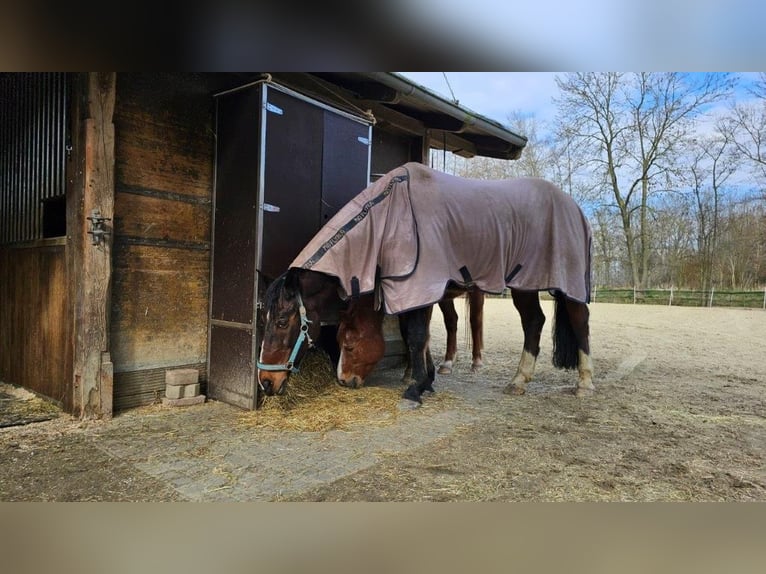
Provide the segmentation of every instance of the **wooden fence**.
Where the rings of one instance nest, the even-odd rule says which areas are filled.
[[[594,288],[591,297],[592,302],[670,305],[675,306],[736,307],[766,309],[766,289],[745,291],[715,290],[689,290],[672,288],[666,289],[603,288]]]

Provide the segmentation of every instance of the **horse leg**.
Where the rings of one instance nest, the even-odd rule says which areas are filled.
[[[458,317],[453,299],[446,299],[439,302],[439,307],[443,315],[447,338],[447,345],[444,359],[438,369],[438,374],[451,374],[457,349],[457,339]]]
[[[418,381],[412,376],[413,368],[413,362],[408,350],[406,358],[406,364],[404,373],[401,381],[406,384],[412,384]],[[409,334],[410,315],[407,313],[399,315],[399,325],[402,338],[406,345],[409,338]],[[432,382],[435,378],[435,369],[430,348],[430,344],[426,343],[426,368],[428,376]],[[426,340],[430,341],[430,323],[432,316],[433,306],[427,308],[426,313]]]
[[[578,378],[578,383],[575,393],[578,397],[586,396],[595,392],[595,387],[593,383],[593,366],[589,346],[589,311],[586,304],[573,301],[567,299],[565,302],[567,312],[574,336],[577,342],[578,354],[578,359],[577,364],[579,377]]]
[[[406,348],[409,337],[408,334],[408,314],[406,313],[398,315],[400,334]],[[414,382],[412,375],[412,361],[410,357],[409,351],[408,351],[405,358],[406,361],[404,373],[401,381],[406,384],[410,384]]]
[[[467,299],[469,306],[470,321],[472,336],[472,371],[476,373],[483,365],[482,355],[483,345],[483,311],[485,296],[483,292],[473,288],[468,294]]]
[[[507,394],[520,395],[525,393],[527,383],[532,379],[540,349],[540,338],[545,319],[539,301],[539,295],[535,292],[526,292],[511,289],[513,302],[520,315],[524,336],[524,345],[517,371],[512,380],[503,391]]]
[[[400,315],[400,320],[405,322],[407,338],[405,342],[407,347],[414,382],[410,384],[403,395],[404,398],[418,402],[422,402],[421,397],[422,393],[427,390],[433,392],[434,369],[428,343],[430,308],[414,310]]]

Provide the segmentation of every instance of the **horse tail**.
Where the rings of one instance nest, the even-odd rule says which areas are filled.
[[[554,292],[555,303],[555,307],[553,333],[553,353],[552,360],[554,367],[565,369],[573,369],[577,367],[578,363],[578,346],[577,342],[567,309],[565,297],[561,291]]]

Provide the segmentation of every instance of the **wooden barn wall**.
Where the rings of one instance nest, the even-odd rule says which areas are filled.
[[[116,410],[153,402],[164,394],[164,372],[167,367],[198,367],[203,383],[206,377],[207,331],[210,263],[211,204],[213,184],[213,104],[209,89],[192,76],[138,75],[118,74],[115,116],[115,179],[114,240],[111,332],[111,352],[114,365],[114,398]]]
[[[72,362],[68,331],[70,323],[68,308],[65,238],[37,241],[34,246],[14,247],[0,247],[0,270],[14,270],[0,273],[0,301],[13,303],[0,305],[0,379],[8,383],[18,384],[54,400],[69,412],[72,407],[72,396],[68,383],[71,378]]]

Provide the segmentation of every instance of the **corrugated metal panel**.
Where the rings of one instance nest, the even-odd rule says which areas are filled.
[[[42,237],[43,200],[64,196],[68,109],[67,102],[68,89],[66,73],[0,73],[0,243],[5,244],[38,239]]]

